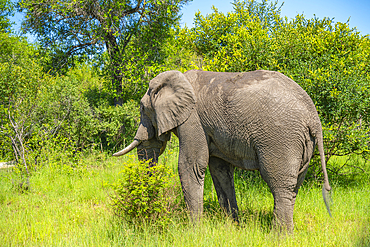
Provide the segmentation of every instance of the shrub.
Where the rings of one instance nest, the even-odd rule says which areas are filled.
[[[165,227],[170,221],[170,214],[174,212],[178,207],[178,201],[175,194],[179,195],[176,190],[174,175],[171,169],[163,165],[150,166],[150,161],[143,162],[130,160],[130,161],[125,163],[123,171],[121,173],[121,179],[112,185],[114,193],[111,196],[113,204],[112,204],[115,215],[124,220],[130,223],[147,223]]]

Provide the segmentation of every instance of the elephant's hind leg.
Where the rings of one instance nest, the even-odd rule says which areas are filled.
[[[292,190],[285,188],[275,188],[277,189],[272,189],[272,193],[274,198],[274,219],[273,226],[277,229],[281,231],[285,231],[292,232],[294,228],[293,217],[294,206],[297,193]]]
[[[294,206],[299,187],[302,184],[305,173],[301,174],[298,179],[298,170],[300,166],[301,160],[297,159],[290,160],[290,163],[287,159],[281,158],[277,163],[272,162],[268,163],[268,166],[262,164],[260,171],[262,176],[269,186],[274,198],[274,218],[273,225],[277,230],[281,231],[285,231],[292,232],[294,228],[293,217]]]
[[[233,219],[238,222],[238,209],[236,199],[234,184],[234,167],[229,163],[219,158],[215,157],[210,157],[209,163],[209,167],[213,182],[217,193],[218,199],[220,205],[227,213],[232,215]]]

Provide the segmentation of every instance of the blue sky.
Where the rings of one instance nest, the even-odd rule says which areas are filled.
[[[334,21],[341,22],[346,22],[350,18],[349,27],[356,27],[363,35],[370,34],[370,0],[284,0],[286,1],[279,0],[279,5],[284,2],[281,12],[282,16],[286,16],[290,19],[295,17],[298,14],[304,14],[306,18],[311,18],[315,15],[321,19],[325,17],[335,18]],[[183,15],[181,22],[182,26],[187,25],[188,27],[192,27],[195,14],[198,10],[204,15],[211,13],[213,12],[211,8],[213,4],[219,11],[226,13],[233,10],[232,5],[233,0],[192,0],[194,1],[184,7],[182,11]]]
[[[334,20],[338,22],[346,22],[350,17],[350,21],[349,23],[350,27],[356,27],[363,35],[370,34],[370,0],[284,0],[279,0],[279,4],[284,2],[284,6],[282,8],[282,16],[286,16],[290,19],[295,17],[298,14],[304,14],[306,18],[311,18],[315,15],[320,18],[328,17],[335,18]],[[192,27],[195,14],[198,10],[204,15],[212,13],[212,5],[219,9],[219,11],[226,13],[233,10],[232,5],[233,0],[194,0],[182,9],[183,16],[181,22],[182,26],[187,25],[188,27]],[[16,30],[19,26],[22,16],[21,14],[17,14],[12,20],[17,23]]]

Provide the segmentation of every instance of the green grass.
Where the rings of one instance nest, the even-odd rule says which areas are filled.
[[[298,194],[294,214],[295,227],[293,235],[280,236],[271,230],[273,199],[268,187],[255,172],[236,172],[237,197],[240,210],[240,225],[236,225],[220,210],[210,176],[207,171],[205,185],[205,214],[200,224],[192,225],[184,213],[173,215],[171,222],[165,230],[147,225],[138,224],[134,225],[119,221],[115,218],[110,206],[110,189],[108,185],[118,180],[123,161],[131,158],[107,158],[93,155],[83,160],[87,165],[74,169],[66,169],[61,166],[41,168],[30,177],[28,189],[20,189],[20,175],[8,169],[0,171],[0,246],[370,246],[370,195],[369,174],[363,174],[348,186],[340,181],[343,177],[339,176],[331,180],[333,191],[332,219],[328,215],[321,194],[321,188],[313,182],[306,181]],[[176,167],[176,154],[166,153],[160,160],[170,166]]]

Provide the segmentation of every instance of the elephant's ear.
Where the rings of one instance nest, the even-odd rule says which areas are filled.
[[[160,74],[151,81],[149,87],[151,102],[157,116],[155,116],[158,130],[158,136],[160,136],[164,133],[182,124],[187,120],[195,106],[195,96],[194,91],[190,83],[182,73],[178,71],[169,71]]]

